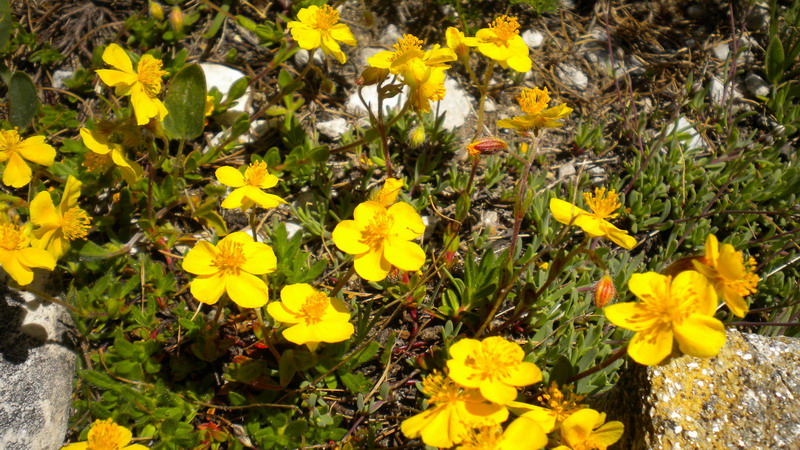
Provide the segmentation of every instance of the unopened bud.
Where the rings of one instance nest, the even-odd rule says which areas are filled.
[[[508,148],[508,144],[504,141],[498,138],[492,137],[483,137],[467,145],[467,150],[471,156],[486,155],[493,155]]]
[[[163,7],[158,3],[150,0],[149,5],[149,13],[152,18],[158,21],[164,21],[164,12]]]
[[[423,125],[418,125],[417,127],[413,128],[410,134],[409,139],[409,143],[412,148],[416,148],[420,146],[424,143],[426,137],[425,130]]]
[[[371,200],[379,203],[387,208],[395,203],[404,185],[404,181],[393,178],[387,178],[382,187],[371,196]]]
[[[183,14],[181,10],[178,6],[174,6],[171,10],[169,18],[169,22],[171,26],[176,33],[183,33]]]
[[[609,275],[605,275],[595,284],[593,293],[595,305],[598,309],[603,307],[616,297],[616,290],[613,281]]]
[[[388,77],[389,73],[388,69],[372,67],[368,67],[363,70],[361,74],[356,81],[356,84],[360,86],[371,85],[376,84],[384,80]]]

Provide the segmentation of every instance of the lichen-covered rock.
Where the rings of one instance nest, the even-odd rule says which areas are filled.
[[[28,293],[21,293],[5,288],[6,280],[2,279],[0,291],[0,448],[10,450],[58,449],[63,445],[68,423],[75,364],[75,354],[71,349],[65,331],[72,324],[68,313],[62,306],[45,302]]]
[[[717,357],[706,359],[683,356],[676,357],[661,365],[648,368],[636,366],[625,373],[615,388],[593,400],[593,406],[607,413],[609,420],[619,420],[625,424],[625,433],[617,448],[687,449],[692,448],[800,448],[800,340],[786,337],[767,337],[728,330],[726,345]]]

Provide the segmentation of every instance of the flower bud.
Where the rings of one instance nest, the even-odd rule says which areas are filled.
[[[371,85],[376,84],[384,80],[388,77],[389,73],[389,69],[370,67],[366,67],[362,72],[358,79],[356,80],[356,84],[360,86]]]
[[[498,138],[492,137],[483,137],[467,145],[467,150],[471,156],[486,155],[493,155],[508,148],[508,144],[504,141]]]
[[[616,290],[613,281],[609,275],[604,275],[594,286],[593,294],[595,306],[599,309],[603,307],[616,297]]]
[[[425,130],[423,125],[419,125],[412,129],[409,138],[409,143],[412,148],[416,148],[420,146],[424,143],[426,135]]]
[[[164,20],[164,12],[163,7],[158,3],[150,0],[149,5],[149,13],[152,18],[158,21]]]
[[[177,33],[183,33],[183,14],[181,10],[178,6],[174,6],[171,10],[169,18],[169,22],[173,29]]]

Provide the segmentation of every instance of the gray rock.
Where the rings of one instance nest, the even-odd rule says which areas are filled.
[[[688,121],[685,117],[681,116],[667,131],[667,135],[678,134],[686,134],[685,138],[678,138],[685,143],[684,150],[690,150],[698,148],[706,148],[706,145],[699,133],[695,128],[692,123]]]
[[[620,420],[625,426],[625,432],[617,445],[621,448],[800,448],[800,374],[797,369],[800,364],[800,340],[786,337],[768,337],[727,330],[727,343],[716,357],[704,359],[687,356],[678,356],[658,366],[648,368],[636,365],[627,370],[612,390],[592,400],[593,406],[608,414],[608,420]]]
[[[389,24],[383,31],[380,36],[379,41],[382,44],[391,46],[395,44],[401,37],[402,39],[402,34],[397,26],[393,24]]]
[[[749,72],[745,79],[745,85],[747,89],[753,96],[760,97],[767,97],[770,92],[770,84],[765,81],[765,80],[753,72]]]
[[[4,279],[0,302],[0,406],[0,448],[9,450],[58,449],[63,444],[67,430],[72,394],[72,385],[75,369],[75,357],[66,333],[73,323],[64,307],[41,300],[30,293],[9,290]]]
[[[353,91],[350,95],[345,105],[346,110],[350,113],[359,116],[367,115],[367,108],[360,99],[357,91]],[[376,85],[372,85],[363,87],[361,93],[365,101],[372,113],[377,115],[378,111],[378,95]],[[394,110],[398,110],[402,107],[408,96],[408,88],[404,87],[401,93],[389,99],[384,99],[382,104],[384,113]]]
[[[304,68],[308,62],[309,58],[309,51],[304,49],[299,49],[295,54],[293,58],[296,67],[300,68]],[[322,65],[324,62],[324,55],[322,51],[314,51],[314,62],[318,65]]]
[[[57,70],[52,73],[53,83],[53,87],[57,89],[62,89],[65,87],[64,80],[70,78],[74,75],[74,71],[70,70]]]
[[[717,45],[712,48],[712,52],[715,57],[722,61],[726,61],[730,53],[730,49],[729,44],[725,42],[726,43],[721,43]]]
[[[565,179],[575,175],[576,171],[575,166],[571,163],[567,163],[562,165],[558,168],[558,179]]]
[[[761,30],[766,29],[769,25],[771,18],[770,10],[765,1],[764,3],[754,5],[751,12],[747,18],[747,27],[752,30]]]
[[[237,70],[224,65],[212,63],[199,63],[205,75],[208,90],[215,86],[223,96],[223,100],[227,100],[227,96],[233,84],[246,75],[238,70]],[[228,109],[225,113],[215,116],[217,120],[224,124],[230,124],[243,112],[251,113],[250,108],[251,89],[248,87],[243,95],[237,100],[237,104]]]
[[[346,119],[342,118],[334,118],[334,119],[327,121],[317,123],[316,128],[320,133],[331,139],[337,139],[343,135],[349,129],[349,125]]]
[[[726,105],[729,99],[733,98],[734,103],[743,97],[743,94],[736,87],[725,89],[725,85],[718,77],[712,77],[709,83],[709,96],[712,103],[718,106],[722,106]]]
[[[557,66],[556,71],[562,82],[569,87],[579,91],[584,91],[588,86],[588,78],[581,70],[574,66],[566,63],[562,63]]]
[[[487,112],[494,112],[497,110],[497,106],[496,102],[492,99],[487,97],[485,100],[484,105],[484,111]]]
[[[523,40],[529,48],[534,49],[542,46],[545,38],[544,34],[538,31],[534,30],[527,30],[521,34]]]

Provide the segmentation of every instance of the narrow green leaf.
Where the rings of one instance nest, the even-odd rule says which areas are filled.
[[[205,76],[200,66],[196,64],[191,64],[180,70],[175,76],[166,95],[164,103],[169,112],[164,121],[165,130],[171,139],[192,139],[200,135],[204,128],[204,117],[206,90],[206,83]]]
[[[779,38],[776,36],[771,39],[766,52],[765,65],[765,69],[768,80],[773,84],[777,84],[780,80],[782,76],[784,67],[785,58],[783,46]]]
[[[221,10],[217,14],[210,24],[208,30],[201,36],[205,39],[209,39],[216,35],[224,21],[228,14],[226,14],[229,10],[230,5],[227,3],[221,6]]]
[[[12,26],[11,19],[10,5],[8,0],[0,0],[0,52],[4,52],[8,44]]]
[[[26,128],[30,123],[35,115],[38,108],[38,103],[37,90],[30,77],[26,74],[22,72],[16,72],[11,76],[9,90],[9,120],[12,125],[21,128]]]

